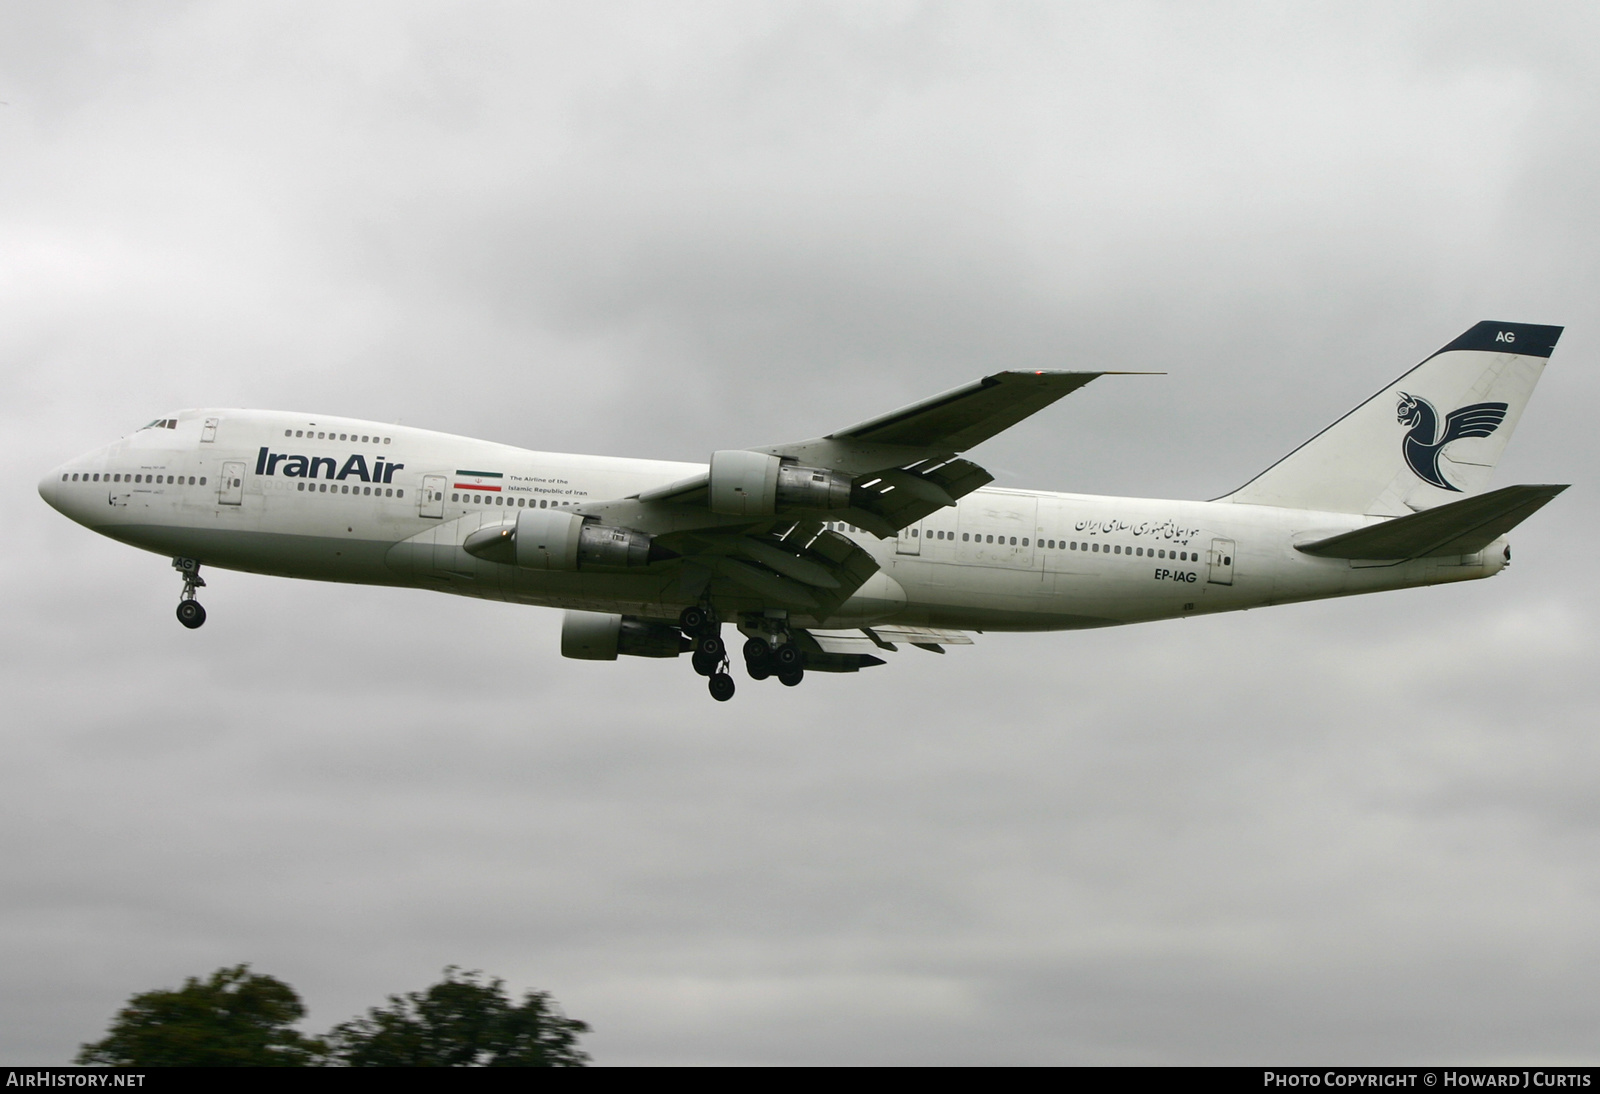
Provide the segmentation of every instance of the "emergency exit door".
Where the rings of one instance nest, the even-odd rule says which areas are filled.
[[[1233,585],[1233,570],[1235,547],[1234,541],[1227,539],[1213,539],[1208,556],[1208,582],[1228,586]]]
[[[242,485],[245,463],[229,461],[222,464],[222,479],[219,485],[219,504],[237,506],[241,505],[243,492]]]
[[[419,499],[419,515],[423,517],[442,518],[447,477],[442,475],[428,475],[423,478]]]

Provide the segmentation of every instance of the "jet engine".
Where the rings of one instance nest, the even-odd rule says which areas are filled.
[[[580,611],[567,611],[564,616],[561,640],[561,652],[564,657],[591,660],[616,660],[619,655],[662,658],[675,657],[692,647],[692,641],[671,624],[638,620],[611,614]]]
[[[477,557],[530,569],[570,571],[594,567],[619,568],[641,566],[676,556],[654,544],[652,537],[645,533],[601,524],[598,519],[559,509],[519,511],[515,521],[479,529],[467,536],[462,548]]]
[[[840,509],[850,507],[851,476],[830,469],[807,467],[763,453],[744,450],[726,450],[713,453],[709,475],[709,507],[715,513],[734,516],[769,516],[781,509]]]

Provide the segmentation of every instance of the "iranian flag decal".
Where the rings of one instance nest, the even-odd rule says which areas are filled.
[[[456,469],[454,488],[492,492],[500,492],[503,474],[495,472]]]

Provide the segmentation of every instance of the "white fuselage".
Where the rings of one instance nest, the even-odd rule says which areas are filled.
[[[102,534],[163,555],[196,559],[210,567],[320,580],[418,587],[529,604],[673,619],[684,605],[677,578],[658,565],[629,571],[537,571],[475,557],[460,548],[467,535],[527,507],[572,507],[621,498],[703,472],[703,465],[546,453],[411,428],[285,412],[202,410],[183,412],[60,466],[41,483],[41,494],[59,511]],[[1374,565],[1303,554],[1294,545],[1364,526],[1376,518],[1248,504],[1105,497],[982,488],[887,540],[834,524],[876,557],[881,569],[836,614],[801,624],[855,626],[877,623],[979,630],[1050,630],[1102,626],[1491,576],[1506,564],[1502,542],[1470,555]]]

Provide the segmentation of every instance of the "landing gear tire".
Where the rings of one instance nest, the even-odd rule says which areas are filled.
[[[695,639],[695,655],[699,657],[714,658],[720,661],[726,654],[726,649],[723,642],[719,636],[714,633],[700,636]]]
[[[681,610],[679,618],[679,625],[684,631],[692,636],[697,634],[704,630],[710,622],[710,615],[704,608],[693,606]]]
[[[177,607],[176,615],[180,623],[188,629],[196,629],[202,626],[206,620],[206,612],[202,605],[196,600],[182,600]]]
[[[752,680],[759,681],[767,679],[772,673],[771,666],[764,661],[747,661],[747,672]]]
[[[725,702],[732,698],[736,689],[732,676],[724,672],[719,672],[709,677],[708,684],[708,689],[714,700],[721,702]]]
[[[779,680],[784,686],[791,687],[797,686],[802,682],[804,675],[804,669],[798,666],[783,670],[778,673]]]
[[[799,669],[801,665],[801,652],[793,643],[787,642],[773,650],[772,656],[780,670],[793,669]]]
[[[751,637],[743,644],[743,654],[746,661],[752,664],[765,661],[770,657],[771,649],[766,640],[758,637]]]
[[[695,672],[702,676],[710,677],[718,672],[722,663],[722,657],[718,655],[710,656],[697,652],[692,657],[691,662]]]

